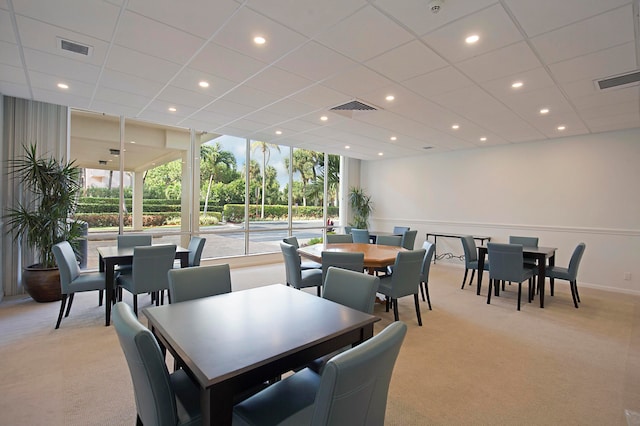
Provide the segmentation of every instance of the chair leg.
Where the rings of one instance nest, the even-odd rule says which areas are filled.
[[[487,304],[490,304],[491,294],[492,293],[493,279],[489,279],[488,295],[487,298]]]
[[[399,321],[398,306],[398,300],[394,298],[395,299],[392,299],[394,314],[394,319],[395,321]]]
[[[137,318],[138,311],[137,313],[138,303],[137,294],[134,294],[133,297],[133,307],[134,313],[136,316]]]
[[[464,277],[463,278],[462,285],[461,289],[464,289],[465,283],[469,269],[465,269]]]
[[[104,294],[103,290],[99,290],[99,306],[102,306],[103,304]]]
[[[414,300],[416,311],[418,322],[419,326],[422,326],[421,314],[419,304],[419,297],[417,293],[415,293],[414,296]]]
[[[574,287],[576,296],[578,303],[582,303],[581,302],[577,285],[577,281],[578,280],[574,281]]]
[[[321,286],[317,286],[317,296],[320,297],[321,297]]]
[[[67,307],[65,315],[65,317],[68,317],[70,312],[71,307],[74,299],[74,293],[73,293],[69,295],[69,298]]]
[[[553,296],[554,296],[554,279],[550,279],[550,295]]]
[[[60,325],[65,307],[67,299],[67,295],[66,294],[62,294],[60,309],[58,317],[56,324],[55,329],[58,329]]]
[[[578,301],[576,293],[577,291],[577,285],[575,281],[570,281],[570,286],[573,300],[575,308],[578,308]]]
[[[426,283],[424,284],[426,295],[427,301],[429,309],[430,310],[432,310],[431,305],[430,298],[429,294],[428,283]]]
[[[473,282],[473,278],[474,280],[476,270],[474,269],[472,269],[471,277],[470,278],[469,282],[469,286],[471,286]]]
[[[521,305],[521,298],[522,282],[519,282],[518,285],[518,295],[517,306],[517,310],[520,311]],[[504,281],[503,282],[504,284]]]
[[[423,303],[425,300],[425,295],[424,288],[425,284],[426,283],[422,282],[420,284],[420,289],[422,297]]]
[[[388,296],[386,296],[385,299],[385,312],[389,312],[389,310],[390,300]]]

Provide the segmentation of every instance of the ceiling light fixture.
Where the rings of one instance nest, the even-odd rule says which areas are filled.
[[[566,126],[562,125],[561,125],[557,127],[557,130],[560,131],[564,131],[566,128]]]
[[[57,87],[61,89],[65,89],[65,90],[69,88],[69,86],[67,84],[63,83],[59,83],[58,82]]]
[[[392,141],[396,141],[397,139],[397,137],[395,136],[391,136],[390,139]]]
[[[385,99],[388,101],[392,101],[396,98],[392,95],[387,95]]]
[[[200,87],[205,88],[207,88],[211,85],[206,81],[201,81],[198,83]]]
[[[275,133],[275,134],[280,135],[282,134],[282,131],[281,130],[277,130]]]
[[[255,44],[262,45],[266,43],[266,39],[264,37],[260,36],[257,36],[253,38]]]
[[[481,137],[480,140],[482,142],[484,142],[488,139],[485,137]]]
[[[450,127],[455,130],[459,129],[460,126],[458,124],[454,124]]]
[[[174,107],[170,107],[167,109],[171,112],[175,112],[178,110]]]
[[[521,88],[523,86],[523,82],[519,81],[512,83],[511,87],[514,88]]]
[[[473,35],[471,35],[466,38],[465,41],[468,44],[473,44],[479,41],[479,36],[475,34]]]
[[[328,119],[328,117],[326,116],[322,116],[319,118],[323,121],[327,121]]]
[[[543,108],[539,110],[540,114],[545,114],[549,113],[549,109],[547,108]]]
[[[351,146],[347,145],[346,144],[345,149],[350,149],[350,147]]]
[[[383,156],[384,155],[383,152],[379,152],[378,155],[379,156]]]

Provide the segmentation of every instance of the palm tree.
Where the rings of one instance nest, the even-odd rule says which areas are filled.
[[[307,206],[306,194],[307,196],[307,184],[314,181],[316,174],[315,167],[317,164],[316,157],[314,152],[302,149],[295,149],[293,153],[293,161],[291,167],[292,174],[298,172],[300,175],[300,181],[302,185],[302,205]],[[290,167],[288,158],[285,158],[285,166],[289,172]]]
[[[236,161],[233,153],[222,150],[219,142],[217,142],[213,145],[205,144],[200,146],[200,156],[204,164],[207,163],[210,170],[206,194],[205,199],[204,212],[205,216],[208,208],[208,201],[210,194],[212,183],[218,172],[218,167],[223,166],[232,169],[236,167]]]
[[[265,176],[266,166],[269,160],[270,156],[270,148],[276,148],[279,153],[281,148],[276,144],[272,144],[260,141],[254,141],[251,146],[252,146],[252,152],[259,150],[262,152],[263,159],[261,172],[262,176],[262,186],[261,219],[264,219],[265,192],[266,179]]]

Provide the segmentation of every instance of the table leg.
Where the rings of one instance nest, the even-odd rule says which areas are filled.
[[[437,253],[437,235],[434,235],[434,252],[433,261],[434,265],[436,263]]]
[[[111,308],[113,301],[113,294],[114,274],[115,264],[109,261],[105,262],[105,290],[106,294],[105,301],[105,325],[109,327],[110,323]]]
[[[480,295],[483,274],[485,259],[485,251],[481,249],[478,249],[478,267],[477,288],[477,295]]]
[[[546,261],[544,253],[543,255],[539,256],[537,260],[538,264],[538,281],[540,289],[540,308],[544,308],[545,283],[546,265]]]

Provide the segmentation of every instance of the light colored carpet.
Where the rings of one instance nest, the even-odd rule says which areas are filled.
[[[412,297],[400,300],[400,317],[410,326],[392,377],[385,424],[390,425],[627,425],[625,409],[640,413],[640,297],[581,288],[582,303],[580,309],[573,308],[568,286],[563,282],[556,284],[556,297],[547,296],[545,310],[525,302],[520,312],[516,311],[516,286],[511,286],[490,304],[486,305],[486,285],[481,297],[475,295],[475,289],[460,290],[462,269],[440,264],[432,266],[430,284],[433,312],[422,302],[423,328],[417,325]],[[77,294],[70,317],[63,319],[60,330],[53,329],[60,303],[39,304],[26,297],[10,298],[0,304],[0,425],[122,425],[135,423],[135,405],[129,373],[113,327],[104,327],[104,309],[97,306],[97,293]],[[232,269],[233,290],[284,281],[283,264],[252,268]],[[375,326],[377,332],[393,320],[393,312],[385,313],[383,305],[376,305],[375,313],[383,319]],[[143,296],[141,307],[149,302]]]

